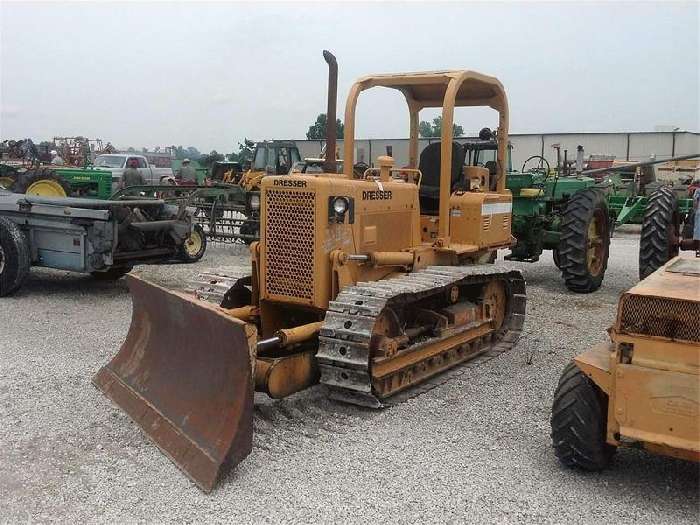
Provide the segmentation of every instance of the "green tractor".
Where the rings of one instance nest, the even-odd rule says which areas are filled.
[[[551,168],[548,161],[543,156],[535,155],[526,160],[519,171],[513,171],[509,164],[507,188],[511,190],[513,198],[512,221],[512,232],[516,242],[506,260],[529,262],[537,262],[545,250],[552,251],[554,263],[560,269],[566,286],[573,292],[588,293],[595,291],[601,286],[607,266],[611,229],[611,221],[604,188],[593,178],[584,176],[569,169],[569,164],[566,160],[555,169]],[[469,140],[462,146],[467,150],[466,164],[486,167],[495,174],[495,163],[496,143],[490,130],[483,128],[478,140]],[[581,168],[583,148],[578,151],[577,168]]]
[[[74,167],[50,166],[31,166],[27,168],[20,168],[4,163],[0,168],[0,187],[19,193],[51,197],[84,197],[100,199],[108,199],[112,193],[112,176],[111,172],[91,167],[78,168]]]
[[[0,187],[18,193],[51,197],[85,197],[101,199],[108,199],[112,192],[112,179],[111,172],[94,168],[87,165],[88,159],[86,155],[84,167],[60,166],[53,166],[45,164],[51,160],[46,144],[35,145],[31,139],[16,141],[3,141],[0,145]]]
[[[641,224],[639,256],[639,277],[644,279],[678,254],[682,250],[697,250],[698,246],[693,240],[694,209],[692,196],[700,184],[698,161],[691,160],[699,158],[700,154],[692,154],[661,160],[652,159],[644,162],[630,163],[583,172],[588,175],[599,176],[605,174],[610,188],[608,203],[616,227],[626,224]],[[654,171],[655,163],[661,165]]]
[[[614,228],[626,224],[641,224],[639,271],[641,280],[660,267],[684,249],[698,249],[692,238],[693,213],[692,194],[698,181],[687,174],[675,178],[657,178],[653,164],[680,162],[698,158],[698,153],[662,160],[652,160],[594,169],[583,169],[583,147],[577,147],[576,161],[568,161],[565,150],[563,162],[556,144],[558,165],[553,169],[544,157],[536,154],[526,160],[520,171],[513,171],[509,164],[507,187],[513,193],[512,232],[516,242],[506,260],[537,262],[544,250],[551,250],[555,265],[560,269],[567,288],[576,293],[591,293],[601,286],[607,266],[610,241]],[[487,128],[480,133],[480,139],[466,142],[467,164],[495,168],[496,142]]]

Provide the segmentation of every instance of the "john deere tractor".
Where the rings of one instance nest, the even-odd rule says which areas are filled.
[[[544,250],[551,250],[555,264],[560,269],[567,288],[578,293],[590,293],[600,288],[607,267],[611,227],[609,213],[604,188],[597,184],[596,180],[559,167],[553,169],[544,157],[536,155],[527,159],[519,171],[513,171],[510,166],[506,184],[513,196],[512,221],[512,233],[517,241],[505,259],[514,261],[537,262]],[[490,131],[484,127],[478,140],[467,141],[464,145],[467,164],[487,167],[491,173],[496,170],[495,155],[497,145]]]
[[[30,138],[18,141],[4,141],[0,146],[0,188],[9,190],[18,193],[48,197],[86,197],[102,199],[108,199],[112,192],[112,174],[108,171],[97,169],[87,165],[83,167],[65,166],[54,166],[43,164],[50,159],[44,147],[35,145]]]

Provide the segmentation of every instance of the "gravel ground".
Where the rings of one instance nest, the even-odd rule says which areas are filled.
[[[242,522],[414,522],[418,521],[519,522],[698,523],[698,465],[628,450],[620,451],[611,469],[595,475],[563,470],[551,451],[548,421],[552,395],[562,368],[573,356],[606,338],[605,330],[613,321],[618,295],[636,282],[638,241],[633,232],[613,238],[610,263],[603,289],[591,295],[577,295],[566,291],[548,254],[539,263],[521,265],[528,282],[528,315],[524,336],[515,349],[399,406],[378,412],[328,402],[319,386],[276,403],[256,395],[254,452],[209,495],[202,494],[145,438],[132,423],[89,383],[93,374],[116,353],[128,329],[131,305],[125,282],[98,283],[87,277],[57,271],[35,270],[20,294],[0,301],[0,522],[35,521],[90,522],[219,521]],[[212,247],[197,265],[141,266],[138,272],[178,288],[199,271],[219,265],[248,265],[243,248]]]

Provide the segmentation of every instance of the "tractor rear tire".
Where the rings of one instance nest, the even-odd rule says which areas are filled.
[[[98,271],[90,272],[93,278],[99,281],[115,281],[119,279],[128,273],[133,269],[130,265],[125,267],[111,267],[105,271]]]
[[[677,208],[677,198],[673,191],[666,187],[661,187],[649,197],[642,224],[639,253],[639,276],[642,280],[655,271],[679,253],[678,242],[679,238],[680,224]]]
[[[194,224],[191,234],[188,237],[179,248],[179,259],[188,263],[193,263],[199,261],[203,256],[206,250],[207,244],[207,238],[205,232],[200,224]]]
[[[577,293],[589,293],[598,289],[602,284],[608,261],[610,240],[609,223],[609,215],[606,198],[603,192],[593,188],[586,188],[575,193],[567,203],[563,212],[558,250],[559,266],[568,289]]]
[[[563,371],[555,392],[550,423],[552,431],[551,435],[555,454],[562,464],[568,467],[591,471],[600,471],[609,464],[617,448],[606,443],[607,397],[578,367],[574,362],[570,362]]]
[[[70,184],[53,170],[46,168],[38,168],[40,169],[30,170],[24,173],[15,184],[13,190],[16,193],[20,193],[24,194],[28,193],[36,195],[52,197],[65,197],[71,195],[71,189]]]
[[[29,272],[31,264],[29,244],[25,235],[15,223],[4,217],[0,217],[0,297],[8,295],[14,292],[21,287]]]

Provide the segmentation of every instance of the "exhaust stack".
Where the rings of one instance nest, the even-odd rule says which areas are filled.
[[[323,56],[328,65],[329,70],[328,85],[327,121],[326,140],[326,156],[324,166],[324,171],[328,173],[333,173],[337,172],[336,153],[337,132],[336,127],[336,113],[337,85],[338,71],[336,57],[327,50],[323,50]]]

